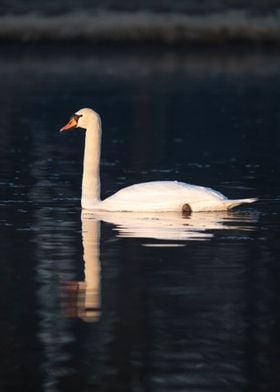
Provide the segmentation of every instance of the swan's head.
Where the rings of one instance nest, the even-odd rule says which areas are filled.
[[[60,133],[74,128],[79,128],[88,129],[89,125],[94,126],[94,125],[99,126],[101,125],[100,117],[99,116],[94,110],[87,108],[83,108],[73,114],[70,118],[67,124],[60,129]]]

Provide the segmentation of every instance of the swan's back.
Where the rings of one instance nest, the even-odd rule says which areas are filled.
[[[228,199],[220,193],[206,187],[197,186],[175,181],[156,181],[133,185],[122,189],[110,197],[99,203],[98,209],[102,210],[119,211],[180,211],[186,203],[189,205],[192,211],[202,210],[205,206],[206,210],[212,209],[209,207],[219,204]]]

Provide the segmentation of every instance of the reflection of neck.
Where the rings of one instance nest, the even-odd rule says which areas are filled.
[[[85,282],[84,303],[82,307],[84,308],[83,317],[86,321],[95,321],[99,318],[100,308],[100,262],[99,257],[100,235],[100,222],[93,219],[88,219],[82,218],[82,234],[83,248],[84,266]]]
[[[101,143],[101,122],[99,116],[95,115],[89,116],[88,124],[85,135],[84,159],[83,166],[82,194],[81,200],[82,208],[89,209],[96,205],[100,200],[100,178],[99,171]]]

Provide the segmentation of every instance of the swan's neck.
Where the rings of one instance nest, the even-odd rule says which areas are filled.
[[[84,160],[83,165],[83,169],[82,192],[81,202],[82,208],[87,209],[94,208],[95,205],[100,202],[100,175],[99,171],[100,161],[101,139],[101,122],[99,116],[95,114],[89,117],[85,135]]]

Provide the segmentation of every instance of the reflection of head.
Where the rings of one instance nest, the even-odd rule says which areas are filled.
[[[88,288],[86,282],[71,281],[63,282],[62,290],[63,302],[63,306],[64,316],[70,318],[80,318],[88,322],[97,322],[100,316],[99,292],[97,292]]]

